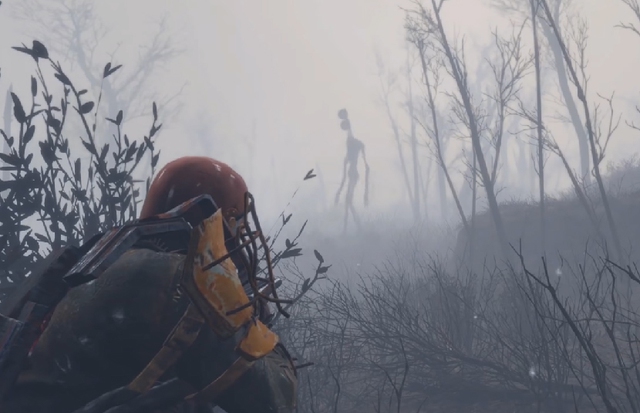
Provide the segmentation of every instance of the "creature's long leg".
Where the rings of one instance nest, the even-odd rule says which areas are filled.
[[[353,206],[353,202],[355,190],[359,179],[357,172],[355,173],[350,173],[349,176],[347,190],[346,194],[344,230],[346,231],[349,212],[350,210],[354,218],[354,221],[358,224],[357,218],[355,213],[355,209]]]
[[[343,165],[343,169],[342,178],[341,182],[335,197],[335,204],[337,205],[339,201],[339,198],[345,183],[347,176],[347,167],[349,163],[349,161],[348,156],[346,156]]]
[[[345,207],[344,220],[343,229],[343,233],[346,233],[348,225],[348,220],[349,206],[348,202],[345,202]]]
[[[361,222],[353,205],[351,205],[350,208],[353,219],[353,220],[360,231],[362,228]]]

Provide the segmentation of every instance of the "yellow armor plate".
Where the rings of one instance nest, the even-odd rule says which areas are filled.
[[[273,350],[278,341],[278,336],[265,325],[254,318],[254,310],[239,278],[237,268],[229,257],[208,270],[203,268],[228,254],[225,242],[223,219],[220,209],[214,214],[205,220],[193,230],[191,242],[186,260],[183,278],[183,287],[197,308],[201,311],[211,328],[222,338],[230,337],[243,327],[247,326],[247,332],[236,349],[247,359],[259,359]],[[237,308],[247,307],[236,312]]]
[[[251,323],[245,336],[237,346],[237,350],[246,358],[250,360],[256,360],[264,356],[273,350],[278,342],[278,336],[259,320],[254,323]]]

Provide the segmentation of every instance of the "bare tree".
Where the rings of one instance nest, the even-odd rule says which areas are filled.
[[[377,55],[378,71],[378,77],[380,81],[381,96],[381,100],[387,114],[398,153],[398,158],[400,162],[400,166],[405,187],[409,196],[409,201],[412,207],[414,218],[418,218],[419,211],[415,205],[421,201],[415,197],[415,193],[412,188],[404,152],[402,135],[401,134],[401,129],[395,114],[393,112],[391,98],[397,83],[397,76],[386,69],[380,55]]]
[[[635,16],[636,20],[640,20],[640,3],[636,0],[619,0],[628,7],[633,14]],[[616,27],[631,31],[640,37],[640,31],[635,23],[619,23]]]
[[[552,28],[544,18],[538,18],[537,22],[547,42],[547,51],[551,53],[552,64],[555,69],[554,73],[557,77],[562,99],[568,115],[568,121],[572,126],[577,138],[580,157],[580,168],[579,181],[588,184],[591,179],[590,165],[591,165],[588,135],[575,98],[571,90],[572,81],[569,75],[560,45]],[[523,17],[530,16],[530,1],[518,0],[491,0],[492,5],[505,12],[518,14]],[[567,11],[571,5],[572,0],[553,0],[548,3],[551,8],[554,21],[559,22],[569,13]]]
[[[630,31],[640,37],[640,30],[637,25],[640,21],[640,3],[636,0],[619,0],[628,7],[637,21],[634,23],[630,22],[626,23],[620,23],[615,27]],[[636,131],[640,131],[640,127],[636,123],[627,121],[627,125]],[[636,112],[640,114],[640,107],[636,106]]]
[[[438,91],[440,72],[443,66],[442,62],[437,56],[427,59],[427,45],[424,38],[414,32],[410,32],[410,40],[419,52],[422,70],[422,75],[426,90],[426,102],[430,116],[430,128],[426,122],[418,121],[424,131],[433,143],[433,151],[441,171],[451,192],[453,198],[465,231],[470,235],[470,228],[462,205],[458,197],[456,189],[449,171],[440,125],[440,120],[437,113],[436,98]]]
[[[403,146],[403,142],[402,129],[392,109],[392,104],[391,100],[394,92],[397,87],[397,75],[387,70],[384,66],[381,56],[377,54],[378,74],[381,91],[381,100],[387,114],[390,124],[397,150],[403,179],[409,198],[413,213],[414,219],[418,220],[420,217],[420,165],[418,155],[418,143],[415,128],[413,96],[411,85],[412,81],[411,76],[411,66],[409,62],[407,64],[407,71],[408,89],[406,98],[407,102],[406,106],[411,120],[411,126],[410,139],[413,170],[413,180],[409,178],[408,166],[405,157]]]
[[[503,253],[503,258],[508,259],[507,239],[494,190],[494,184],[491,178],[490,171],[482,150],[480,134],[469,90],[465,64],[458,53],[453,50],[449,42],[440,13],[444,0],[438,2],[431,0],[432,9],[430,14],[422,5],[418,5],[417,13],[418,17],[417,25],[409,28],[411,30],[421,30],[427,33],[436,34],[436,38],[448,63],[449,73],[455,81],[462,104],[467,118],[472,144],[479,167],[479,171],[486,193],[489,205]]]
[[[498,53],[497,61],[488,61],[496,86],[496,93],[486,94],[488,101],[475,102],[471,91],[471,87],[464,57],[464,41],[460,49],[453,47],[447,37],[441,15],[441,9],[445,1],[432,0],[429,9],[416,1],[414,10],[408,11],[407,30],[416,38],[428,39],[444,61],[447,72],[455,86],[455,92],[449,93],[455,120],[461,124],[463,129],[461,133],[469,136],[473,153],[468,166],[473,176],[469,181],[473,189],[476,173],[480,184],[484,187],[490,213],[494,223],[503,258],[507,260],[510,255],[505,229],[497,202],[497,180],[501,151],[504,145],[505,127],[509,105],[517,96],[520,90],[522,81],[530,66],[531,58],[522,52],[522,34],[523,26],[515,30],[510,38],[504,39],[494,32],[495,48]],[[489,123],[488,111],[494,111],[493,124]],[[494,157],[490,159],[488,146],[492,146]]]
[[[90,0],[25,0],[12,4],[13,15],[19,20],[25,23],[26,30],[35,38],[46,38],[52,53],[64,57],[63,61],[78,69],[90,86],[91,92],[101,91],[103,104],[101,108],[103,116],[111,116],[121,110],[126,114],[126,121],[150,115],[147,102],[156,101],[166,110],[167,116],[166,120],[171,121],[179,112],[181,106],[177,99],[183,86],[167,95],[161,95],[150,89],[155,75],[165,67],[167,63],[179,56],[182,52],[175,44],[173,33],[167,26],[166,18],[160,21],[157,30],[148,44],[142,47],[137,62],[129,65],[112,78],[104,79],[97,75],[106,62],[116,60],[121,43],[112,48],[107,42],[107,36],[113,33],[105,25],[96,12],[96,3]],[[111,128],[110,136],[116,132]]]
[[[407,57],[406,74],[407,82],[406,103],[406,107],[410,122],[410,130],[409,137],[411,150],[413,171],[413,203],[414,219],[419,220],[420,216],[420,211],[421,197],[420,188],[421,164],[419,160],[418,147],[418,139],[417,135],[415,106],[414,101],[412,73],[413,65],[410,61],[411,56],[408,52]]]
[[[595,129],[597,124],[598,112],[596,108],[596,122],[592,121],[592,117],[587,99],[587,77],[585,73],[586,24],[580,28],[577,59],[579,63],[578,69],[575,68],[574,60],[570,55],[547,0],[540,0],[548,23],[555,36],[562,53],[571,81],[576,89],[576,94],[583,108],[594,175],[609,228],[611,233],[617,259],[622,259],[623,254],[619,236],[617,226],[612,214],[608,196],[603,183],[600,167],[608,143],[618,126],[619,122],[615,120],[612,101],[608,100],[610,111],[610,118],[607,131],[604,135]],[[578,78],[578,70],[581,72],[582,79]]]
[[[538,25],[539,3],[537,0],[530,0],[531,12],[531,21],[534,52],[534,62],[536,85],[536,125],[538,150],[537,165],[539,197],[539,201],[541,232],[541,249],[543,256],[545,255],[546,245],[545,191],[544,158],[544,143],[542,117],[542,92],[541,75],[540,46],[538,36]]]
[[[572,297],[563,292],[549,274],[545,266],[544,272],[538,275],[531,272],[523,266],[526,276],[536,285],[541,287],[557,312],[557,319],[566,325],[573,337],[574,344],[570,344],[565,341],[558,341],[557,345],[564,353],[565,362],[591,403],[597,408],[602,406],[609,413],[640,411],[640,388],[637,352],[640,315],[637,311],[638,307],[628,295],[628,279],[635,288],[640,281],[636,268],[629,266],[623,267],[606,259],[590,256],[588,265],[580,267],[574,274],[579,294]],[[541,316],[541,322],[547,323],[551,319]],[[579,350],[578,354],[570,348]],[[595,399],[596,394],[600,400]]]

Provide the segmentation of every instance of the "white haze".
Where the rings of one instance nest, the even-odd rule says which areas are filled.
[[[169,64],[151,85],[159,92],[170,94],[186,84],[179,98],[184,107],[179,116],[167,122],[159,141],[162,152],[160,165],[182,155],[207,154],[228,162],[244,175],[258,199],[261,215],[270,222],[281,212],[309,169],[314,168],[321,173],[321,179],[306,182],[289,210],[304,219],[333,208],[333,197],[338,186],[345,147],[345,133],[339,129],[337,111],[344,106],[348,109],[356,137],[365,142],[372,171],[371,203],[366,213],[369,219],[382,215],[409,221],[411,210],[400,172],[389,122],[381,105],[376,52],[391,70],[400,70],[406,59],[403,6],[410,4],[388,0],[186,0],[178,2],[151,0],[95,0],[100,16],[111,32],[96,53],[106,63],[118,43],[122,43],[113,61],[126,65],[137,55],[137,48],[149,40],[161,17],[167,16],[168,30],[185,53]],[[619,0],[581,0],[578,8],[590,25],[589,66],[591,95],[616,93],[618,108],[631,121],[640,86],[640,38],[613,26],[631,17]],[[490,30],[495,27],[508,28],[508,22],[480,0],[451,0],[446,3],[445,22],[450,33],[466,34],[470,67],[481,58],[477,53],[490,42]],[[17,90],[26,90],[33,65],[29,58],[9,49],[20,43],[30,44],[35,29],[10,17],[11,3],[21,0],[4,0],[0,10],[0,91],[3,95],[11,80]],[[637,153],[639,136],[624,125],[609,148],[609,161]],[[357,207],[362,209],[362,190],[356,196]],[[577,169],[577,150],[573,150],[571,160]],[[248,145],[254,145],[253,160],[249,156]],[[566,187],[566,180],[561,180],[555,190]],[[433,188],[430,203],[437,204]],[[325,190],[325,196],[318,195],[321,185]],[[255,142],[249,142],[255,126]]]

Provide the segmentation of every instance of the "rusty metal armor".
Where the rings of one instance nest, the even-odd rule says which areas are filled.
[[[96,280],[72,289],[58,305],[48,326],[41,336],[30,357],[29,368],[22,373],[12,396],[13,406],[20,406],[21,410],[13,410],[11,404],[7,405],[6,412],[32,412],[36,413],[71,412],[108,391],[127,384],[141,371],[158,350],[179,319],[189,302],[177,287],[177,277],[184,263],[184,255],[156,251],[144,248],[130,250]],[[215,403],[229,413],[294,412],[296,385],[295,370],[285,349],[279,345],[273,352],[258,362],[223,394]],[[173,376],[180,377],[197,389],[203,388],[223,372],[232,361],[233,353],[229,343],[222,341],[210,330],[204,328],[197,340],[185,353],[182,358],[163,379]],[[31,407],[23,410],[27,402]],[[183,406],[184,411],[191,407]]]
[[[226,165],[209,158],[191,157],[172,162],[161,171],[152,185],[139,222],[114,230],[92,241],[85,256],[77,257],[63,278],[72,288],[67,290],[51,271],[5,316],[26,320],[26,326],[42,321],[43,328],[21,368],[20,374],[0,406],[0,412],[48,413],[121,412],[208,412],[214,403],[230,413],[294,412],[297,381],[295,367],[285,348],[267,326],[270,314],[260,311],[263,296],[251,271],[258,257],[255,248],[248,256],[238,247],[251,244],[241,237],[249,236],[253,245],[261,232],[248,232],[249,195],[242,178]],[[276,298],[273,275],[270,271],[272,292]],[[236,268],[240,261],[244,262],[242,275]],[[24,354],[25,349],[18,346],[17,353]],[[215,260],[206,265],[205,256]],[[4,322],[11,328],[18,324]],[[248,284],[254,289],[248,294]],[[146,398],[137,395],[154,395]]]

